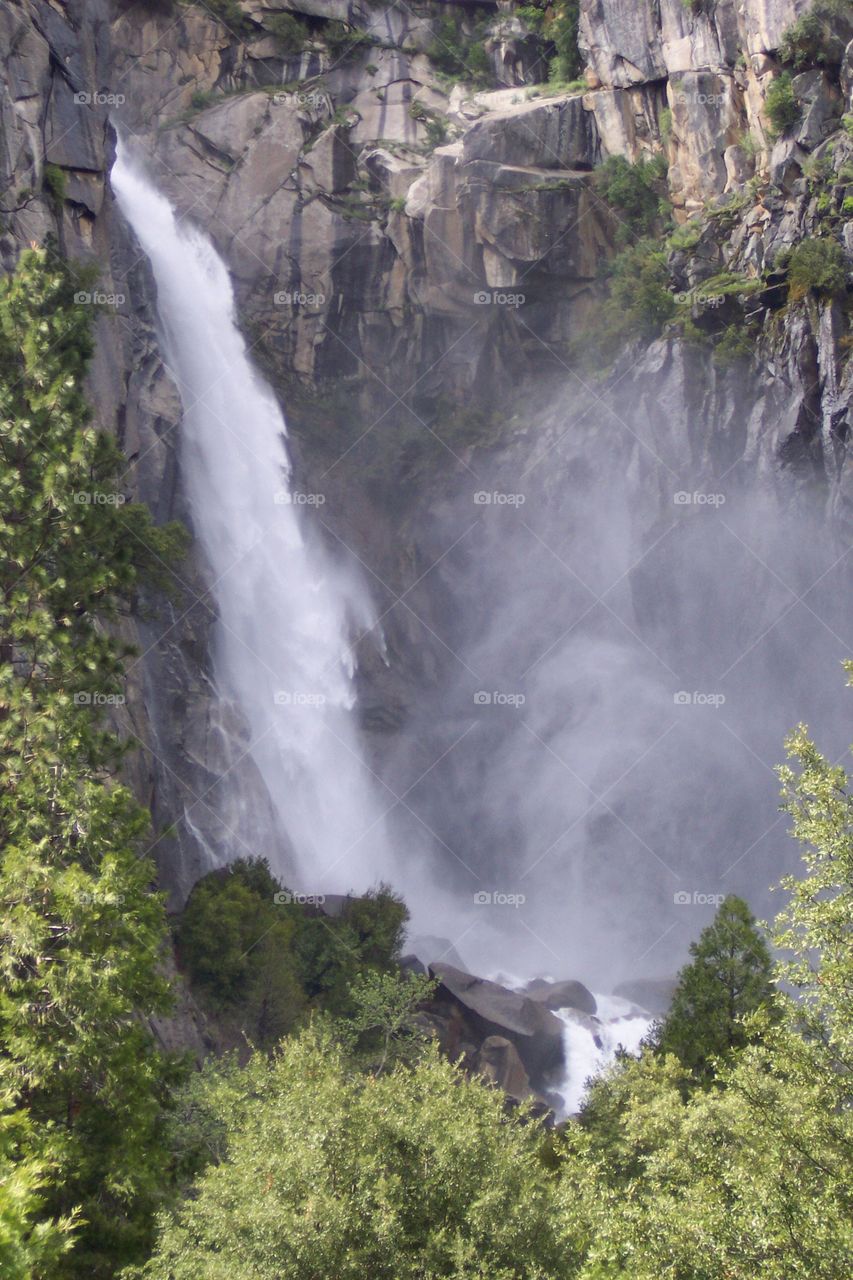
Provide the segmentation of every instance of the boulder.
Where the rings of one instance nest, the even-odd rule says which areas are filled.
[[[525,995],[511,991],[497,984],[475,976],[448,964],[436,963],[429,966],[430,974],[439,980],[437,1000],[448,1000],[461,1010],[474,1038],[481,1042],[492,1036],[498,1036],[512,1041],[534,1085],[542,1080],[545,1075],[563,1062],[563,1024],[547,1007]]]
[[[568,1008],[577,1010],[588,1015],[593,1015],[598,1011],[594,995],[581,983],[575,980],[568,980],[557,982],[551,982],[544,979],[535,979],[527,985],[526,992],[533,1000],[552,1010]]]
[[[664,1016],[668,1011],[676,984],[676,978],[638,978],[623,982],[614,987],[613,995],[632,1002],[643,1010],[655,1016]]]
[[[528,1076],[517,1050],[511,1041],[502,1036],[490,1036],[483,1043],[477,1057],[477,1069],[481,1075],[514,1098],[521,1100],[530,1095],[530,1084]]]

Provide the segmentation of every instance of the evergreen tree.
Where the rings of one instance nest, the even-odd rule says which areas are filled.
[[[661,1053],[672,1053],[700,1082],[709,1083],[714,1077],[714,1063],[749,1042],[750,1033],[743,1020],[763,1006],[769,1007],[774,995],[772,962],[769,950],[745,901],[731,894],[722,903],[713,922],[690,947],[692,961],[681,971],[668,1015],[651,1039]]]
[[[106,1276],[144,1247],[165,1177],[167,1154],[158,1135],[169,1066],[157,1053],[143,1018],[168,1006],[168,990],[157,969],[166,934],[163,901],[152,892],[154,865],[139,853],[148,817],[110,774],[121,753],[117,739],[104,722],[101,708],[121,699],[122,658],[128,653],[104,624],[130,608],[140,584],[179,551],[183,540],[177,528],[155,529],[145,507],[125,503],[118,484],[124,463],[113,441],[93,429],[84,396],[84,380],[91,352],[91,308],[74,300],[80,282],[49,251],[25,252],[16,273],[0,283],[0,886],[0,1090],[28,1116],[27,1136],[12,1156],[23,1177],[28,1158],[42,1168],[40,1219],[62,1226],[80,1209],[73,1250],[55,1258],[51,1276]]]

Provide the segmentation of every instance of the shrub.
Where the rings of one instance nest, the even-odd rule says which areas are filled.
[[[846,41],[850,33],[850,22],[845,20],[849,12],[849,5],[843,0],[817,0],[810,11],[803,15],[784,32],[778,53],[781,61],[799,70],[828,66],[839,66],[843,57]],[[846,38],[841,34],[842,23],[847,33]]]
[[[309,1007],[321,1006],[339,1013],[347,1008],[347,988],[354,975],[363,970],[382,971],[392,968],[399,953],[407,912],[403,903],[384,887],[365,897],[348,899],[338,917],[329,918],[290,899],[263,859],[242,859],[199,880],[192,892],[176,929],[177,957],[199,999],[219,1020],[228,1033],[243,1033],[261,1048],[270,1048],[298,1023]]]
[[[625,230],[635,234],[644,234],[650,231],[658,218],[661,198],[655,187],[666,171],[666,163],[663,157],[640,161],[633,165],[623,156],[614,156],[608,158],[596,171],[594,180],[596,189],[604,200],[619,213],[623,226],[623,241]]]
[[[846,289],[847,271],[844,253],[841,247],[835,240],[812,238],[802,240],[792,251],[787,263],[790,298],[796,300],[805,297],[810,291],[825,297],[831,297],[841,293]]]
[[[556,53],[551,65],[549,77],[562,83],[570,82],[577,78],[583,69],[583,63],[578,46],[579,0],[560,0],[546,29],[547,36],[554,44]]]
[[[774,80],[769,87],[765,99],[765,108],[775,136],[781,136],[800,119],[800,108],[793,91],[791,76],[786,72]]]
[[[54,210],[60,212],[66,196],[66,174],[64,170],[55,164],[47,164],[44,169],[43,176],[43,187]]]
[[[446,15],[433,24],[433,39],[427,51],[427,56],[437,69],[453,79],[483,87],[491,86],[494,78],[491,63],[482,38],[483,31],[479,27],[472,35],[466,34],[462,18]]]
[[[306,24],[291,13],[285,12],[280,12],[275,14],[266,21],[265,25],[278,42],[283,52],[290,54],[295,54],[301,52],[310,38],[310,33]]]

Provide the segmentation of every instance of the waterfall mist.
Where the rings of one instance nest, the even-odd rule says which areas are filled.
[[[789,476],[757,477],[754,464],[725,461],[690,463],[688,441],[666,425],[674,448],[667,454],[638,413],[629,433],[605,421],[571,427],[578,410],[565,386],[564,439],[546,453],[547,427],[538,423],[492,467],[465,482],[430,545],[435,558],[454,547],[433,573],[452,586],[455,608],[440,637],[453,653],[444,687],[426,697],[408,734],[409,755],[395,761],[394,788],[414,787],[407,801],[436,837],[432,856],[442,888],[469,907],[464,930],[450,935],[475,969],[576,976],[600,991],[623,979],[674,973],[724,894],[741,893],[761,917],[779,909],[768,890],[800,862],[780,807],[775,766],[784,759],[783,737],[800,721],[808,722],[823,748],[838,758],[850,740],[841,661],[853,653],[848,550],[829,529],[820,485],[806,486]]]

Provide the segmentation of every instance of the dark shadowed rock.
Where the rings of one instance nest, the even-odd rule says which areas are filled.
[[[618,984],[613,991],[613,995],[632,1002],[654,1016],[664,1016],[668,1011],[676,984],[676,978],[639,978]]]
[[[492,1036],[486,1039],[480,1049],[477,1059],[477,1068],[481,1075],[491,1081],[509,1095],[520,1100],[531,1094],[529,1078],[516,1048],[512,1042],[504,1037]]]
[[[562,1034],[564,1025],[549,1009],[525,995],[511,991],[495,983],[479,978],[447,964],[430,964],[430,974],[439,980],[437,1000],[448,1000],[460,1009],[474,1039],[481,1042],[492,1036],[504,1037],[514,1044],[525,1067],[534,1082],[563,1062]]]
[[[583,984],[575,980],[566,980],[558,982],[550,982],[544,979],[535,979],[527,985],[526,993],[530,998],[552,1010],[567,1008],[575,1009],[593,1016],[597,1011],[597,1004],[594,996]]]

